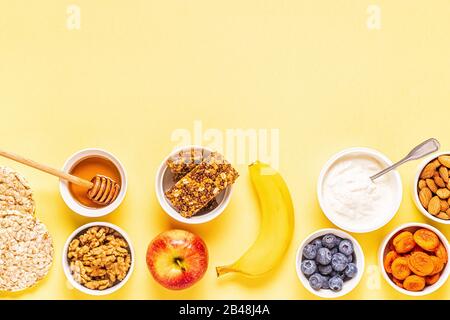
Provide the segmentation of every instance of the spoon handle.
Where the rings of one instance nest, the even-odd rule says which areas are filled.
[[[370,177],[372,181],[387,173],[408,161],[412,160],[416,160],[435,152],[440,148],[440,144],[435,138],[430,138],[417,146],[410,151],[404,158],[374,175]]]
[[[53,168],[43,164],[10,152],[0,150],[0,156],[2,156],[15,161],[42,171],[58,177],[62,179],[87,188],[92,188],[93,184],[92,182],[86,180],[67,173]]]

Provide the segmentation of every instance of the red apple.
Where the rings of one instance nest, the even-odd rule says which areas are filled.
[[[208,251],[205,243],[200,237],[190,232],[182,230],[170,230],[162,233],[152,240],[148,247],[146,258],[147,265],[152,275],[157,282],[166,288],[174,290],[180,290],[190,287],[202,278],[206,271],[208,266]]]

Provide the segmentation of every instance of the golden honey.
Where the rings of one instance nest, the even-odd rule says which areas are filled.
[[[91,179],[97,175],[102,175],[110,178],[116,182],[121,185],[120,173],[115,164],[106,158],[94,156],[95,157],[91,157],[83,159],[74,166],[70,172],[71,174],[90,181]],[[80,186],[74,184],[69,182],[69,190],[73,197],[82,205],[92,208],[100,208],[104,206],[96,203],[89,199],[87,195],[88,189],[84,187]]]

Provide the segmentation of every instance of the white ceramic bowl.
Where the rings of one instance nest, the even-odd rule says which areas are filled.
[[[216,197],[218,204],[218,206],[211,211],[200,215],[195,215],[190,218],[186,218],[180,215],[172,206],[165,195],[165,191],[175,184],[173,180],[173,175],[167,166],[167,160],[171,157],[179,153],[180,151],[192,149],[202,149],[206,155],[214,151],[213,150],[205,147],[192,145],[194,146],[187,146],[175,149],[173,152],[164,159],[159,168],[156,177],[156,184],[155,188],[157,197],[161,206],[168,215],[177,221],[188,224],[199,224],[208,222],[219,216],[225,209],[229,203],[231,197],[233,185],[229,186]]]
[[[387,167],[392,165],[392,161],[378,151],[373,149],[367,148],[358,147],[346,149],[334,155],[326,162],[321,171],[318,179],[317,192],[319,203],[322,210],[329,220],[334,224],[340,228],[347,231],[357,233],[364,233],[376,230],[384,226],[394,217],[400,206],[402,198],[402,183],[400,175],[397,171],[393,171],[387,174],[392,174],[395,182],[394,188],[395,192],[395,197],[390,210],[386,212],[382,219],[371,225],[367,224],[362,227],[349,224],[345,224],[338,220],[337,219],[332,209],[326,206],[322,193],[324,181],[329,170],[337,161],[352,154],[362,154],[375,159],[385,166]]]
[[[112,154],[104,150],[95,148],[87,149],[79,151],[71,156],[65,163],[62,170],[66,172],[70,172],[74,166],[84,159],[94,157],[101,157],[105,158],[113,163],[119,171],[121,179],[121,188],[117,197],[112,203],[104,207],[98,208],[91,208],[83,205],[76,200],[72,195],[69,189],[69,183],[66,181],[60,180],[60,192],[64,201],[71,210],[83,216],[90,217],[100,217],[108,214],[117,209],[124,199],[127,189],[127,177],[125,169],[119,160]]]
[[[428,157],[419,164],[416,174],[413,181],[414,184],[412,189],[413,195],[413,199],[416,206],[421,213],[428,218],[434,221],[444,224],[450,224],[450,220],[446,220],[438,218],[429,213],[422,205],[419,198],[418,191],[419,193],[418,187],[418,183],[420,179],[420,175],[426,165],[435,159],[442,155],[450,155],[450,151],[445,151],[443,152],[436,153]]]
[[[412,228],[424,228],[434,232],[438,236],[440,240],[443,244],[448,253],[450,253],[450,248],[448,242],[446,238],[439,230],[435,228],[430,225],[422,223],[407,223],[401,225],[395,229],[385,237],[381,244],[379,248],[378,257],[378,262],[381,269],[381,272],[385,280],[397,291],[410,296],[414,296],[414,297],[427,295],[432,293],[439,289],[446,281],[450,273],[450,266],[448,261],[444,268],[439,279],[435,284],[425,287],[423,291],[414,292],[406,290],[397,286],[389,277],[384,267],[384,257],[386,253],[387,246],[389,242],[396,234],[405,229]]]
[[[126,232],[117,226],[113,224],[104,222],[94,222],[83,225],[74,231],[67,239],[63,249],[62,258],[62,263],[64,272],[66,277],[72,286],[78,290],[82,292],[90,295],[99,296],[110,294],[116,291],[122,287],[129,279],[134,270],[135,260],[135,255],[133,246],[129,237]],[[69,263],[67,257],[69,244],[76,236],[89,228],[96,226],[102,226],[111,228],[118,232],[125,240],[128,244],[131,256],[131,262],[130,267],[126,276],[122,281],[111,287],[104,290],[93,290],[85,287],[76,281],[74,279],[70,270]]]
[[[338,229],[328,228],[326,229],[321,229],[311,234],[303,240],[297,251],[296,258],[296,269],[298,277],[305,288],[310,292],[322,298],[335,298],[343,296],[352,291],[358,284],[363,276],[365,263],[363,250],[358,242],[350,234]],[[356,277],[344,282],[342,290],[338,292],[335,292],[329,289],[314,290],[309,284],[308,280],[301,270],[301,264],[303,256],[303,250],[305,246],[315,239],[330,233],[333,234],[343,239],[348,239],[353,243],[355,259],[358,270]]]

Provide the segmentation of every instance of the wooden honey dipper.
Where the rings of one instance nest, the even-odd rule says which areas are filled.
[[[95,203],[102,205],[107,205],[113,202],[118,196],[120,189],[120,185],[111,178],[98,174],[89,181],[45,165],[23,157],[16,154],[0,150],[0,155],[7,158],[58,177],[80,186],[82,186],[88,189],[87,194],[88,199],[89,199]]]

